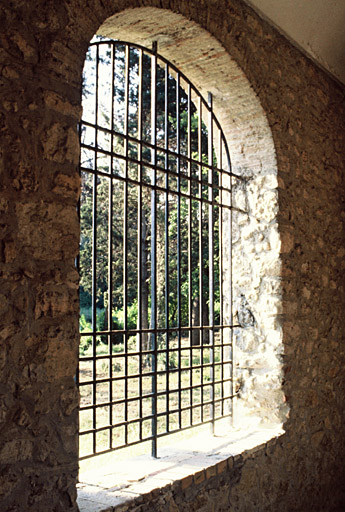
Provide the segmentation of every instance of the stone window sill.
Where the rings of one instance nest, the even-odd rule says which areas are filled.
[[[198,484],[225,471],[229,467],[231,468],[235,460],[240,456],[247,458],[260,449],[270,440],[281,435],[283,431],[280,425],[268,428],[258,427],[246,430],[242,429],[233,429],[225,433],[212,436],[208,433],[203,433],[181,441],[169,447],[160,448],[158,460],[145,455],[137,456],[128,460],[116,461],[110,466],[103,466],[83,474],[78,485],[78,505],[81,512],[122,512],[128,509],[132,501],[157,489],[161,490],[174,484],[180,485],[182,490],[194,484]]]

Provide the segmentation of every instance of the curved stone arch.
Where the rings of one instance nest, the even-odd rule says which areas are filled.
[[[157,40],[159,53],[176,65],[198,89],[205,98],[210,91],[213,96],[213,107],[227,141],[230,152],[233,172],[246,179],[234,184],[233,205],[240,210],[233,212],[233,290],[235,318],[241,323],[242,312],[249,309],[254,319],[253,325],[247,325],[234,331],[234,370],[235,388],[239,398],[234,405],[234,424],[281,423],[286,417],[287,409],[281,388],[282,374],[280,356],[282,352],[282,333],[278,318],[281,305],[280,278],[280,240],[277,221],[278,205],[276,155],[272,136],[265,113],[256,94],[242,70],[221,44],[207,31],[184,16],[165,9],[150,7],[141,7],[124,10],[108,18],[100,27],[96,34],[111,38],[130,41],[148,47]]]
[[[98,30],[97,34],[111,38],[124,40],[151,47],[153,41],[157,41],[159,53],[172,62],[188,77],[206,99],[209,91],[213,96],[213,107],[231,149],[231,159],[234,172],[238,172],[245,168],[256,174],[270,168],[276,172],[276,162],[274,145],[271,133],[266,117],[259,100],[244,73],[217,39],[199,25],[182,15],[168,10],[151,7],[141,7],[130,9],[126,9],[108,18]]]
[[[261,318],[270,320],[272,327],[259,347],[269,346],[274,358],[281,346],[278,319],[282,318],[284,333],[284,389],[292,410],[285,424],[286,435],[229,460],[213,478],[214,471],[199,473],[193,478],[196,485],[185,488],[185,482],[140,497],[135,505],[147,510],[157,509],[164,498],[168,507],[176,508],[175,502],[185,508],[208,507],[198,499],[207,493],[207,503],[220,509],[301,510],[338,508],[343,502],[343,467],[339,454],[344,448],[345,411],[342,372],[344,366],[342,305],[344,298],[343,161],[344,138],[341,132],[344,116],[343,90],[319,70],[268,23],[255,14],[244,0],[81,0],[28,2],[13,0],[2,4],[1,12],[4,22],[1,45],[2,73],[1,136],[3,140],[0,157],[2,234],[1,247],[2,295],[1,310],[3,323],[1,361],[3,389],[1,446],[3,509],[27,509],[29,503],[37,510],[77,510],[75,488],[78,470],[77,421],[78,400],[74,379],[78,350],[78,277],[75,267],[79,230],[76,209],[79,191],[77,124],[80,118],[80,92],[83,62],[90,39],[108,17],[128,7],[152,6],[170,9],[191,19],[216,37],[245,73],[261,101],[270,124],[276,148],[279,174],[279,233],[281,237],[282,271],[276,250],[253,254],[266,263],[272,254],[270,275],[258,284],[264,288],[278,284],[278,291],[260,295],[262,299],[279,297],[279,277],[281,273],[283,301],[281,315],[271,314],[267,305]],[[274,184],[270,189],[265,184],[259,189],[269,194],[278,192]],[[238,136],[238,145],[232,144],[232,157],[235,166],[235,151],[243,138]],[[247,144],[246,154],[237,153],[243,162],[251,153]],[[279,239],[273,230],[271,248]],[[245,190],[250,191],[256,182],[252,179]],[[257,170],[260,180],[263,174],[258,160]]]

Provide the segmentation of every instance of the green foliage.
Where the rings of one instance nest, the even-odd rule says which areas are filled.
[[[176,352],[173,352],[169,354],[169,369],[174,369],[178,368],[178,357]]]
[[[137,301],[138,300],[134,300],[133,303],[128,306],[127,311],[127,329],[136,329],[137,325],[138,308]],[[113,326],[114,329],[124,329],[125,314],[123,309],[114,309],[112,314]]]
[[[126,185],[120,180],[110,180],[110,159],[100,157],[96,167],[106,175],[96,177],[91,173],[82,171],[82,191],[80,205],[81,235],[80,248],[80,303],[82,308],[90,308],[93,283],[97,309],[97,330],[108,330],[108,303],[109,273],[112,279],[112,329],[124,329],[124,274],[127,273],[127,327],[134,330],[138,322],[138,222],[139,189],[134,185]],[[169,283],[168,295],[169,327],[177,327],[179,318],[181,325],[189,325],[189,305],[199,299],[199,285],[201,280],[203,291],[202,303],[207,315],[209,304],[209,243],[208,234],[210,227],[208,204],[194,200],[190,212],[189,199],[172,195],[168,197],[168,225],[167,242],[169,250],[169,260],[165,262],[165,194],[156,194],[157,256],[157,315],[160,326],[165,325],[165,301],[166,283],[164,266],[168,265]],[[150,323],[151,263],[151,216],[152,196],[149,188],[145,186],[141,188],[142,212],[142,281],[141,285],[143,317]],[[178,92],[180,102],[178,107],[179,113],[180,150],[187,155],[188,131],[188,98],[183,86],[177,92],[177,82],[171,73],[168,77],[168,142],[170,152],[177,149],[177,114],[176,97]],[[123,134],[125,110],[123,105],[125,96],[125,54],[124,47],[119,46],[116,53],[115,74],[115,101],[117,106],[113,121],[115,130]],[[139,51],[131,48],[130,53],[128,133],[137,137],[139,100],[138,93]],[[144,53],[143,60],[143,106],[142,131],[144,141],[151,142],[151,74],[150,57]],[[201,125],[201,162],[208,162],[207,127],[199,119],[196,106],[191,103],[191,150],[194,158],[199,159],[199,129]],[[85,101],[84,115],[94,122],[94,102],[86,103],[93,95],[95,84],[95,49],[88,51],[84,76],[83,96]],[[164,141],[165,107],[165,70],[158,66],[157,73],[157,143],[162,145]],[[215,323],[219,322],[220,311],[219,282],[219,219],[216,213],[213,227],[214,233]],[[99,95],[99,108],[98,117],[102,125],[111,128],[109,95],[111,78],[106,78]],[[180,191],[188,194],[187,167],[186,161],[180,158]],[[100,65],[102,69],[111,63],[111,46],[100,52]],[[93,152],[82,151],[82,164],[85,168],[94,169]],[[96,277],[94,283],[92,266],[93,248],[92,236],[96,231]],[[113,137],[113,150],[122,155],[124,143],[122,137]],[[114,174],[123,175],[123,161],[114,157],[112,161]],[[138,159],[138,147],[129,142],[128,150],[130,158]],[[83,126],[82,140],[94,140],[93,131]],[[142,149],[143,159],[149,162],[151,158],[151,150],[145,144]],[[128,172],[133,179],[138,179],[136,165],[129,164]],[[150,184],[150,170],[142,166],[143,180]],[[87,316],[81,315],[81,332],[88,327]],[[109,135],[99,135],[99,143],[109,143]],[[208,185],[202,185],[202,195],[205,200],[208,196]],[[202,179],[207,180],[208,169],[201,167]],[[191,172],[198,179],[200,171],[198,164]],[[157,176],[158,185],[164,188],[164,177]],[[176,157],[168,165],[176,172]],[[122,344],[123,336],[118,335],[114,343]],[[125,227],[128,250],[124,255]],[[202,239],[201,255],[199,245],[200,228]],[[101,341],[107,343],[107,335],[101,335]],[[199,185],[195,183],[193,192],[197,194]],[[87,349],[90,344],[86,338],[83,342]],[[176,188],[177,178],[170,178]],[[178,273],[178,260],[180,260],[180,273]],[[213,160],[216,165],[216,156],[214,152]],[[181,291],[178,297],[178,282]],[[109,223],[112,227],[109,234]]]
[[[83,356],[92,344],[92,336],[81,336],[80,347],[80,352]],[[92,332],[92,328],[91,323],[86,320],[85,314],[81,314],[80,317],[80,333]]]
[[[86,309],[90,308],[91,302],[91,295],[87,290],[86,292],[84,288],[81,284],[79,291],[79,295],[80,307],[82,309],[86,308]]]

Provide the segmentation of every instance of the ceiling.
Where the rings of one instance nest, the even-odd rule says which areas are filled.
[[[345,85],[345,0],[245,0],[260,16],[266,19],[272,24],[292,42],[317,63]]]

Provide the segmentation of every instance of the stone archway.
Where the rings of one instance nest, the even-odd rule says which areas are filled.
[[[79,231],[76,211],[79,189],[77,124],[80,118],[80,97],[82,69],[88,43],[103,21],[121,10],[145,5],[166,8],[193,20],[219,40],[242,68],[260,98],[273,133],[279,168],[279,231],[281,238],[282,271],[278,256],[279,237],[275,227],[269,238],[270,250],[259,231],[249,229],[243,233],[257,265],[265,264],[267,279],[256,281],[257,289],[270,290],[259,297],[277,302],[272,315],[269,304],[261,304],[268,342],[261,340],[255,352],[271,353],[277,366],[269,375],[276,375],[275,388],[281,404],[279,352],[282,348],[279,318],[283,318],[285,382],[283,386],[291,409],[285,436],[231,462],[224,473],[204,482],[211,500],[217,500],[218,508],[296,510],[335,508],[344,502],[342,461],[344,413],[344,330],[343,313],[344,291],[343,179],[344,175],[343,90],[255,13],[243,0],[88,0],[22,2],[14,0],[0,6],[3,23],[1,42],[2,145],[0,159],[1,189],[1,344],[0,368],[2,372],[1,425],[1,504],[4,509],[77,510],[75,485],[78,470],[77,421],[78,399],[74,382],[78,345],[78,277],[75,267]],[[262,219],[255,193],[277,195],[274,149],[269,132],[266,138],[252,137],[257,111],[266,131],[267,125],[262,109],[245,110],[246,101],[235,75],[232,90],[247,114],[239,126],[229,117],[233,135],[229,134],[233,165],[252,170],[259,180],[251,180],[246,190],[254,191],[250,198],[239,192],[242,203],[250,199],[251,209]],[[183,509],[199,507],[195,502],[196,493],[192,486],[183,492]],[[275,208],[258,226],[276,226]],[[250,144],[241,152],[244,138],[240,128],[247,125]],[[281,314],[276,315],[280,299],[279,276],[281,272],[283,301]],[[250,353],[250,336],[242,342],[243,353]],[[152,495],[145,510],[155,508]],[[217,112],[225,130],[226,123]]]

